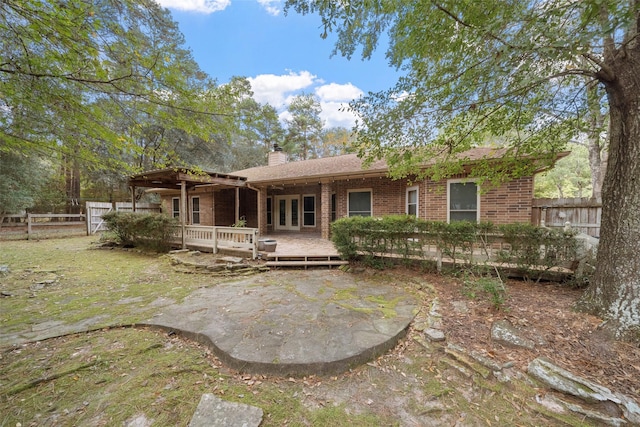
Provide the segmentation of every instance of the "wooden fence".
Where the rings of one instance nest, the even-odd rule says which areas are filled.
[[[113,211],[131,212],[133,210],[131,202],[117,202],[113,204],[104,202],[86,202],[87,221],[86,225],[87,229],[87,235],[94,234],[99,231],[106,231],[107,229],[102,217],[106,213]],[[157,213],[161,212],[160,204],[144,203],[136,203],[136,212],[143,213]]]
[[[16,236],[25,235],[29,239],[39,235],[64,234],[82,233],[86,220],[84,214],[30,214],[8,215],[3,215],[0,222],[0,230],[8,235],[12,235]]]
[[[534,225],[545,226],[551,228],[562,228],[569,223],[572,228],[576,229],[580,232],[593,237],[599,237],[602,212],[602,204],[601,199],[578,198],[550,199],[540,198],[542,199],[533,199],[532,210],[532,222]]]

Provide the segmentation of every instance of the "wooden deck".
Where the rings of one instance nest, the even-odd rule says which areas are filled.
[[[265,236],[261,236],[260,239],[271,239],[277,242],[275,252],[262,252],[263,259],[266,259],[266,266],[273,268],[288,267],[302,268],[306,269],[310,267],[328,267],[330,268],[348,264],[348,261],[342,260],[331,241],[323,239],[316,235],[294,234],[286,234],[282,233]]]

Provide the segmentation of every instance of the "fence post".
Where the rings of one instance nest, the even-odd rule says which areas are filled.
[[[213,226],[213,253],[216,254],[218,253],[217,234],[217,227],[215,226]]]
[[[27,229],[28,239],[29,241],[32,233],[32,220],[31,215],[29,212],[27,215]]]

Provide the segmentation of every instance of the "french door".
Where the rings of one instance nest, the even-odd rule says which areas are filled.
[[[275,230],[281,230],[300,231],[300,217],[299,212],[300,208],[299,197],[298,195],[289,195],[285,196],[275,196],[275,205],[276,209],[275,216]]]

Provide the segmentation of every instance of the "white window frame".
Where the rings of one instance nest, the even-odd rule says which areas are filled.
[[[416,195],[415,208],[415,217],[418,218],[420,217],[419,206],[419,186],[412,186],[406,188],[406,196],[405,211],[407,215],[411,215],[409,213],[409,208],[410,204],[409,201],[409,193],[413,191],[415,191]]]
[[[302,227],[316,227],[316,195],[314,194],[303,194],[302,197],[301,209],[302,211]],[[306,211],[305,208],[305,199],[308,198],[312,198],[313,200],[313,207],[314,207],[313,211]],[[306,214],[307,214],[312,212],[313,216],[313,224],[306,224]]]
[[[347,216],[351,218],[350,198],[350,194],[353,193],[362,193],[369,192],[370,194],[370,216],[373,217],[374,215],[373,204],[374,206],[373,196],[373,192],[372,188],[363,188],[361,189],[352,189],[347,191]]]
[[[460,183],[464,184],[471,183],[475,184],[476,188],[476,223],[480,222],[480,212],[481,208],[480,201],[480,186],[477,181],[469,179],[451,179],[447,181],[447,222],[450,223],[451,221],[451,205],[450,201],[451,189],[451,184],[456,184]],[[454,210],[454,212],[461,211],[465,210]],[[467,211],[471,210],[466,210]]]
[[[200,196],[192,196],[191,199],[191,224],[195,225],[199,225],[201,223],[200,220],[200,215],[201,211],[200,206]],[[198,208],[197,212],[195,209],[194,202],[197,198],[198,202]],[[197,213],[198,219],[196,223],[195,218],[195,217]]]
[[[175,218],[180,218],[180,205],[181,205],[179,197],[173,197],[171,200],[171,207],[172,217]],[[176,205],[176,200],[178,209],[177,210],[175,209]]]

